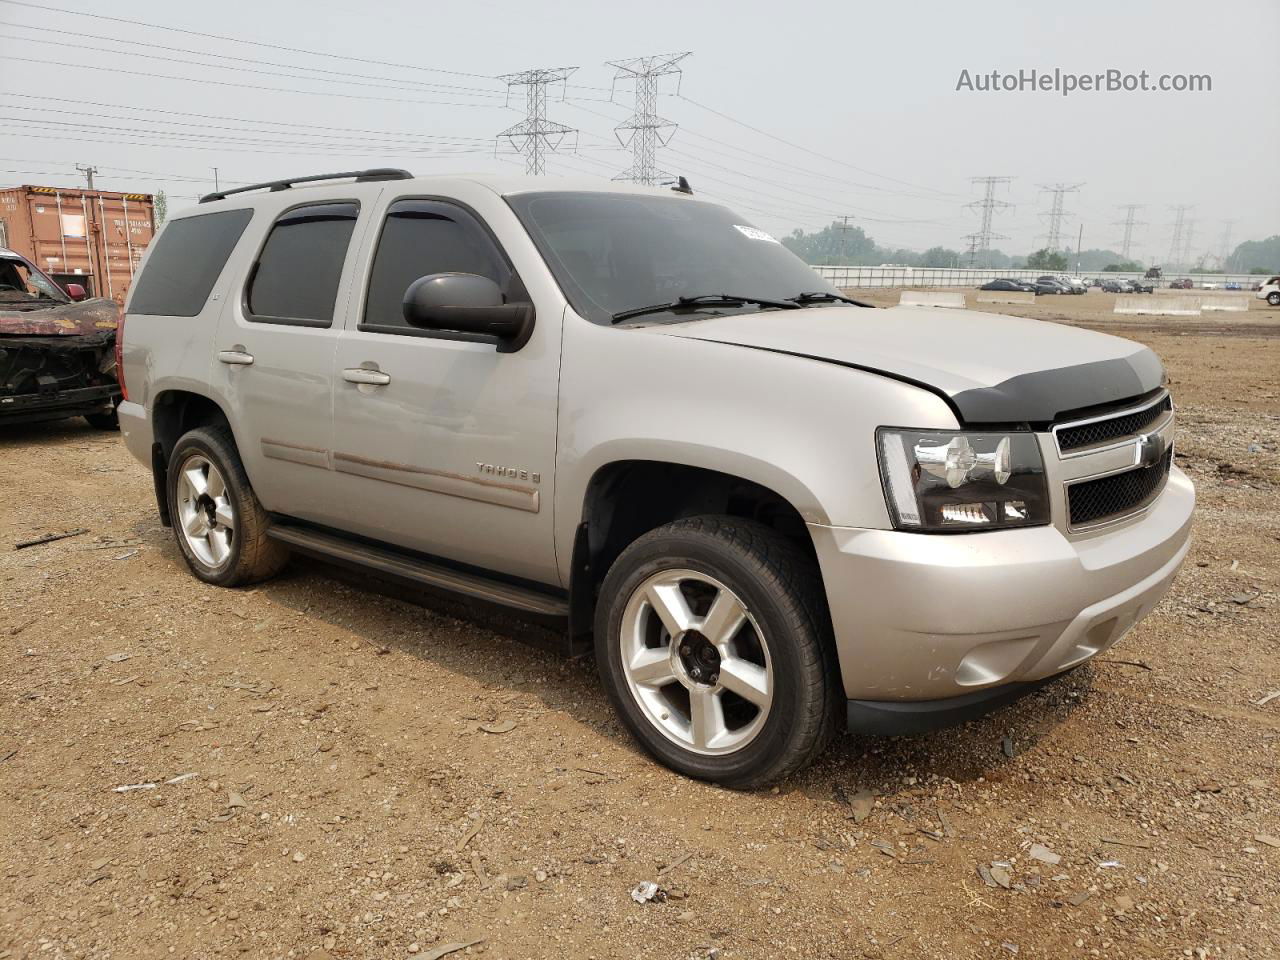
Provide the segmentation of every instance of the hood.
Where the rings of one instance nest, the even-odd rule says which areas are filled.
[[[30,301],[9,306],[0,300],[0,337],[8,335],[37,336],[79,336],[114,331],[118,325],[119,307],[111,299],[97,298],[76,302],[33,306]]]
[[[642,327],[645,332],[736,345],[847,365],[925,387],[944,398],[964,423],[1048,423],[1067,412],[1133,398],[1160,387],[1165,376],[1161,362],[1149,348],[1131,341],[1062,324],[994,314],[927,307],[898,306],[885,309],[850,307],[817,307],[793,311],[769,311]]]

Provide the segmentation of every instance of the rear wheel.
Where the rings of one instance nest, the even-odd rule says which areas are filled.
[[[114,406],[108,411],[92,414],[87,414],[84,418],[92,428],[101,430],[110,431],[119,429],[119,424],[116,407]]]
[[[829,621],[815,564],[791,543],[760,523],[727,517],[699,517],[674,522],[642,536],[622,553],[605,578],[597,611],[596,650],[599,670],[616,710],[630,731],[660,761],[683,774],[737,788],[757,787],[782,778],[810,763],[833,734],[839,705],[837,674],[829,636]]]
[[[220,586],[233,586],[270,578],[284,566],[289,554],[283,546],[265,536],[271,520],[253,493],[229,431],[224,427],[206,426],[190,431],[177,441],[168,466],[168,497],[176,540],[192,572],[203,581]]]
[[[1280,292],[1270,292],[1267,298],[1267,302],[1272,306],[1280,306]]]

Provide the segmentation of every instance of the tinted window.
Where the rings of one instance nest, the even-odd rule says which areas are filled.
[[[240,209],[193,216],[171,221],[156,240],[144,268],[132,287],[127,312],[138,314],[191,317],[201,312],[226,261],[252,216],[252,210]]]
[[[358,211],[355,203],[327,203],[293,209],[276,221],[255,266],[246,296],[246,309],[253,319],[329,327],[332,323],[338,286]]]
[[[401,309],[405,291],[418,278],[436,273],[459,272],[489,277],[509,294],[512,277],[511,271],[490,236],[467,211],[448,203],[430,200],[401,200],[391,205],[380,236],[371,273],[363,323],[378,326],[407,326]]]
[[[607,323],[615,312],[672,301],[679,296],[729,294],[781,300],[805,292],[836,291],[773,237],[722,206],[678,197],[592,193],[519,194],[507,199],[539,248],[568,299],[583,317]]]

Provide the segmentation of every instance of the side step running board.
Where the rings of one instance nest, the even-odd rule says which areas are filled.
[[[267,531],[268,536],[296,550],[350,566],[392,576],[426,586],[450,591],[530,613],[549,616],[566,617],[569,610],[568,601],[535,590],[464,572],[385,549],[302,527],[274,524]]]

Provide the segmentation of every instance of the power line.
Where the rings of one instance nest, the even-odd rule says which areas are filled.
[[[221,143],[238,143],[329,146],[335,142],[339,145],[383,145],[396,149],[412,149],[423,146],[436,147],[477,147],[486,142],[479,138],[460,140],[439,140],[431,142],[373,137],[369,138],[358,138],[347,136],[326,136],[322,134],[292,133],[285,140],[262,135],[269,132],[216,125],[203,125],[165,121],[139,121],[132,118],[108,116],[99,117],[105,120],[123,120],[127,122],[146,122],[246,134],[250,136],[230,136],[226,133],[203,133],[184,130],[153,129],[115,124],[90,123],[82,120],[62,121],[40,117],[36,118],[0,116],[0,120],[51,129],[63,127],[83,132],[106,131],[137,134],[150,137],[192,140],[211,140]],[[329,141],[313,144],[301,143],[295,138],[303,137]]]
[[[450,84],[444,84],[330,70],[325,68],[267,61],[213,52],[146,42],[131,38],[127,39],[74,31],[0,21],[0,26],[126,44],[130,47],[143,47],[206,57],[331,75],[342,79],[389,80],[395,83],[440,90],[465,96],[481,96],[500,99],[504,96],[500,91]],[[125,55],[220,69],[227,69],[261,74],[266,72],[242,67],[200,63],[184,59],[141,54],[131,49],[127,51],[103,50],[99,47],[69,43],[63,40],[47,41],[29,37],[7,37],[21,41],[90,50],[111,55]],[[266,74],[276,76],[286,76],[299,79],[312,79],[325,82],[340,82],[321,77],[301,77],[291,74]]]
[[[167,31],[196,37],[250,45],[263,48],[326,58],[330,60],[340,60],[405,69],[432,72],[488,80],[496,79],[490,76],[416,64],[407,64],[350,56],[324,51],[318,51],[181,28],[148,22],[33,3],[22,0],[0,0],[1,3],[33,9]]]
[[[5,62],[22,62],[42,65],[104,71],[117,75],[137,76],[152,79],[173,80],[218,86],[252,90],[256,92],[281,92],[312,96],[392,103],[492,108],[497,109],[508,109],[506,104],[469,103],[465,102],[391,98],[357,94],[348,94],[335,91],[316,91],[287,88],[265,87],[261,85],[186,76],[154,73],[121,69],[116,67],[55,61],[45,59],[7,56]],[[15,2],[15,0],[0,0],[0,2]]]
[[[1040,185],[1042,191],[1052,193],[1051,209],[1044,214],[1048,219],[1047,247],[1051,251],[1059,251],[1062,246],[1062,225],[1067,213],[1064,209],[1064,198],[1065,194],[1078,191],[1083,183],[1066,184],[1062,183],[1048,185]]]
[[[684,134],[712,144],[720,151],[732,151],[744,156],[731,158],[738,162],[746,162],[789,173],[798,173],[810,178],[827,181],[853,192],[866,191],[884,195],[896,196],[927,201],[931,203],[944,202],[937,196],[928,196],[887,187],[859,182],[819,171],[776,158],[764,156],[755,148],[745,148],[699,132],[685,125],[680,126]],[[616,123],[617,118],[595,109],[583,106],[574,98],[570,97],[565,101],[569,106]],[[908,218],[896,218],[886,214],[889,219],[882,222],[913,222]],[[684,154],[703,162],[711,162],[692,154]],[[672,148],[670,152],[674,154],[680,153]],[[584,130],[585,135],[594,135]],[[751,173],[743,176],[757,176]],[[720,167],[727,170],[732,168]]]
[[[622,146],[632,148],[632,166],[615,178],[653,187],[659,178],[671,175],[660,174],[656,166],[656,151],[659,146],[666,146],[675,132],[676,124],[658,116],[656,108],[659,81],[664,77],[681,75],[680,62],[689,56],[689,52],[638,57],[627,60],[606,62],[617,70],[614,80],[633,80],[635,105],[633,113],[615,127],[614,132]]]
[[[752,185],[763,182],[770,186],[817,200],[829,206],[847,206],[843,201],[836,202],[829,197],[811,193],[775,180],[764,180],[758,175],[723,165],[686,151],[670,148],[669,152],[674,156],[686,157],[714,168],[738,175],[750,181]],[[888,216],[878,218],[859,213],[860,219],[873,222],[894,223],[928,223],[942,225],[943,221],[932,219],[896,218]],[[863,207],[859,203],[851,205],[870,213],[884,213]]]
[[[222,120],[238,123],[267,126],[273,129],[282,127],[331,131],[409,139],[456,141],[471,141],[479,143],[491,143],[491,138],[454,135],[423,134],[355,128],[272,120],[267,121],[247,120],[225,115],[197,113],[127,104],[117,104],[41,95],[0,91],[0,97],[13,97],[94,107],[188,117],[201,120]],[[123,119],[135,122],[167,122],[176,125],[199,126],[203,128],[235,130],[235,127],[211,127],[207,124],[179,124],[174,121],[152,121],[144,118],[122,117],[111,117],[95,111],[65,111],[44,107],[23,107],[15,106],[10,109],[32,110],[47,113],[64,113],[93,116],[105,119]],[[246,131],[244,132],[271,132],[271,131]]]
[[[722,112],[693,100],[685,95],[677,93],[677,97],[692,105],[753,132],[825,160],[856,170],[861,173],[917,189],[921,189],[956,198],[957,194],[887,176],[876,172],[821,153],[734,118]],[[9,2],[9,0],[0,0],[0,2]]]
[[[134,138],[126,139],[101,132],[96,136],[68,136],[64,131],[25,134],[28,139],[35,139],[102,144],[110,146],[124,145],[193,150],[257,154],[269,156],[289,155],[307,157],[368,157],[368,148],[354,143],[351,149],[342,149],[336,145],[329,149],[319,149],[301,150],[280,146],[269,149],[253,149],[244,147],[222,146],[206,142],[186,143],[175,141],[160,141]],[[400,148],[405,152],[428,159],[444,159],[465,154],[478,155],[488,153],[490,148],[477,148],[444,152],[435,152],[419,149]]]
[[[968,257],[970,267],[975,266],[980,255],[989,254],[992,240],[1009,238],[1004,235],[995,233],[993,229],[993,220],[995,211],[1011,208],[1013,204],[995,199],[995,190],[998,185],[1011,183],[1014,178],[1006,176],[971,177],[971,183],[984,185],[984,196],[982,200],[971,202],[967,207],[980,209],[982,213],[982,221],[979,231],[966,235],[965,239],[969,241]]]
[[[227,70],[248,74],[331,84],[338,83],[349,86],[384,89],[407,92],[413,92],[398,84],[413,83],[412,81],[394,81],[387,83],[369,83],[348,78],[356,75],[339,75],[339,79],[332,79],[326,76],[309,76],[214,63],[197,63],[188,59],[135,52],[128,52],[129,59],[144,59],[169,63],[177,63],[185,66]],[[124,51],[105,51],[91,45],[66,42],[41,40],[4,34],[0,34],[0,39],[15,40],[64,48],[89,50],[110,55],[123,55]],[[450,90],[450,94],[458,96],[503,99],[501,93],[469,93]]]
[[[541,175],[545,172],[545,154],[548,150],[555,151],[568,135],[577,132],[572,128],[548,119],[546,113],[547,88],[554,83],[564,83],[577,68],[573,67],[532,69],[503,76],[509,90],[513,87],[526,87],[526,118],[498,134],[500,138],[507,138],[516,150],[526,155],[526,174]]]

